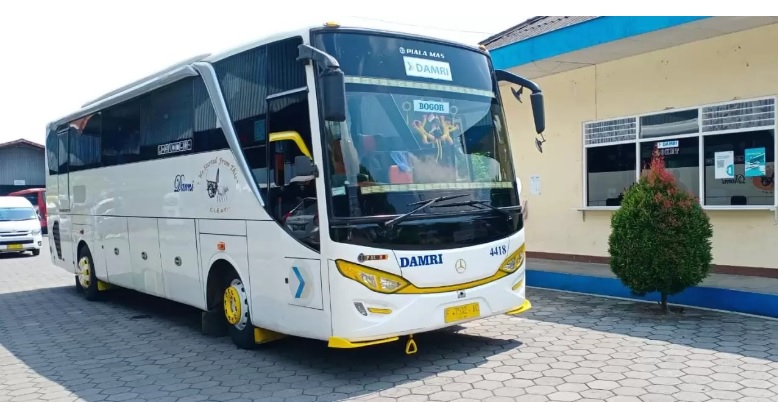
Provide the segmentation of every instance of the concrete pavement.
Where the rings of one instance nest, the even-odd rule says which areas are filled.
[[[537,289],[527,290],[535,308],[522,317],[495,316],[446,331],[416,336],[420,351],[414,356],[404,356],[402,342],[359,350],[329,350],[323,342],[291,338],[268,344],[256,351],[237,350],[227,338],[208,338],[199,333],[199,314],[188,307],[127,291],[117,291],[105,302],[86,302],[76,293],[72,276],[52,266],[45,248],[39,257],[0,256],[0,401],[297,401],[367,400],[380,401],[596,401],[623,402],[698,401],[778,401],[778,321],[697,310],[666,316],[655,314],[644,304]]]

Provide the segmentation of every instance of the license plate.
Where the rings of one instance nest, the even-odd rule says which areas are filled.
[[[446,323],[464,320],[466,319],[478,317],[480,316],[480,306],[478,302],[463,305],[446,308],[444,311],[444,319]]]
[[[20,250],[24,247],[20,244],[11,244],[7,246],[8,251],[9,250]]]

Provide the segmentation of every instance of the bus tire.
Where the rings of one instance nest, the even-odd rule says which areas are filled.
[[[87,246],[84,246],[79,249],[78,256],[78,260],[76,278],[76,286],[78,291],[83,294],[86,300],[95,301],[100,299],[100,293],[98,287],[98,281],[94,269],[93,259]]]
[[[234,344],[241,349],[253,349],[257,346],[254,340],[254,327],[251,322],[251,317],[249,309],[249,302],[245,286],[237,273],[232,270],[225,277],[222,305],[224,312],[224,317],[228,326],[228,332]]]

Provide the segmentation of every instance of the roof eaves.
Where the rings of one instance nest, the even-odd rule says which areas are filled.
[[[597,16],[542,16],[531,18],[509,29],[485,39],[481,44],[491,50],[533,38],[541,35],[559,30],[588,21],[599,17]]]
[[[21,145],[26,145],[41,149],[45,149],[46,148],[42,145],[28,140],[21,138],[23,139],[19,139],[3,143],[0,143],[0,148],[7,148],[12,146]]]

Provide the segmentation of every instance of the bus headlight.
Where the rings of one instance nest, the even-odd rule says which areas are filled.
[[[345,277],[360,283],[371,290],[382,293],[389,294],[394,293],[408,286],[409,282],[399,276],[357,264],[342,260],[337,260],[336,265],[340,273]]]
[[[31,235],[33,235],[33,236],[41,234],[41,230],[39,229],[35,229],[31,231]]]
[[[522,244],[517,251],[510,255],[502,264],[500,270],[508,273],[512,273],[516,271],[520,267],[524,261],[525,257],[525,244]]]

